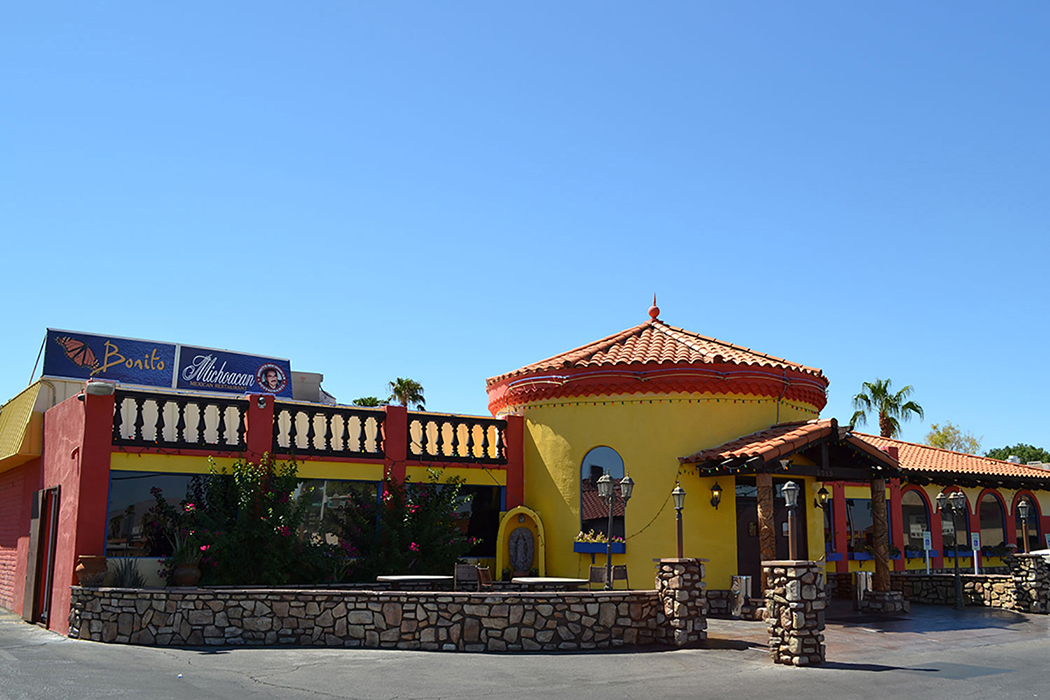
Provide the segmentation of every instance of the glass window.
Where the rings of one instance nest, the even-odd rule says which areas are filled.
[[[919,493],[913,490],[903,492],[901,499],[902,518],[904,523],[904,540],[906,549],[922,552],[924,543],[923,532],[930,530],[929,519],[929,512],[925,501]]]
[[[1027,522],[1029,541],[1029,551],[1038,550],[1043,548],[1040,530],[1040,516],[1039,511],[1033,499],[1024,494],[1018,501],[1026,501],[1029,505]],[[1016,524],[1016,542],[1018,551],[1024,552],[1023,537],[1023,524],[1019,512],[1015,504],[1014,509]]]
[[[622,457],[612,448],[605,446],[600,446],[592,449],[585,455],[581,467],[580,495],[581,499],[581,531],[585,533],[591,531],[602,534],[607,534],[609,505],[599,497],[597,481],[605,472],[616,482],[614,487],[613,526],[612,536],[625,538],[624,509],[623,501],[620,496],[619,481],[623,479],[625,470]]]
[[[847,545],[849,553],[868,553],[874,541],[873,536],[873,521],[871,503],[871,499],[859,499],[851,498],[846,500],[847,535],[848,539]]]
[[[463,505],[460,510],[461,516],[461,528],[465,527],[467,536],[481,540],[467,552],[466,556],[477,557],[495,557],[502,497],[502,488],[494,486],[473,486],[467,485],[461,487],[460,493],[463,497]]]
[[[160,488],[167,501],[176,506],[186,497],[189,484],[194,475],[156,472],[120,471],[111,471],[107,520],[106,556],[168,556],[171,552],[171,545],[164,537],[157,537],[156,532],[147,527],[146,516],[156,502],[150,491],[154,487]]]
[[[994,548],[1000,550],[1005,544],[1005,517],[1000,500],[990,493],[986,493],[979,502],[980,538],[982,550],[986,548]]]
[[[835,551],[834,531],[834,502],[832,498],[829,498],[823,506],[823,518],[824,528],[825,552],[831,552]]]
[[[376,500],[378,493],[378,483],[372,482],[341,480],[322,480],[308,479],[301,483],[296,494],[297,499],[306,500],[307,506],[302,525],[302,534],[309,536],[321,536],[326,514],[334,508],[345,507],[351,501],[351,491],[368,500]],[[332,545],[337,541],[334,535],[324,532],[327,541]]]
[[[956,521],[959,526],[957,539],[960,550],[960,556],[968,556],[970,532],[969,504],[968,500],[963,511],[954,517],[948,505],[942,513],[942,535],[946,556],[952,556],[956,539]]]

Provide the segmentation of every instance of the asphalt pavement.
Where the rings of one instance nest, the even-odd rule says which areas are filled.
[[[170,649],[105,644],[66,639],[0,610],[0,700],[87,698],[188,699],[231,698],[236,700],[350,698],[366,700],[506,697],[515,699],[706,698],[939,698],[1050,698],[1050,617],[971,608],[961,611],[931,606],[915,606],[908,617],[884,619],[857,615],[841,604],[830,608],[827,631],[828,663],[814,668],[796,668],[773,665],[768,656],[763,622],[711,620],[707,648],[546,654],[485,654],[297,648]]]

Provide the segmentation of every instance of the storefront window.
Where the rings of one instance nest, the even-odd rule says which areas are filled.
[[[848,539],[847,544],[849,553],[869,553],[874,541],[873,536],[873,520],[870,499],[846,499],[847,535]]]
[[[147,538],[146,516],[156,502],[150,488],[159,487],[169,503],[177,504],[185,498],[190,481],[195,475],[152,472],[112,471],[110,478],[106,552],[107,556],[165,556],[171,553],[171,545],[165,540],[157,541],[157,537]]]
[[[925,501],[919,493],[913,490],[902,493],[901,502],[902,517],[904,524],[904,540],[906,549],[921,552],[924,548],[923,532],[930,530],[929,519],[929,512]]]
[[[959,556],[969,556],[970,536],[970,527],[969,506],[968,501],[963,511],[953,518],[951,509],[948,505],[941,514],[942,518],[941,522],[942,534],[946,556],[953,556],[953,548],[956,541],[956,522],[959,527],[957,535],[957,540],[959,548]]]
[[[1002,553],[1005,542],[1005,517],[1000,500],[990,493],[986,493],[979,502],[980,539],[982,550]]]
[[[336,544],[335,535],[329,534],[324,526],[325,518],[335,509],[346,506],[351,500],[351,491],[368,500],[376,500],[378,496],[378,484],[374,482],[339,480],[311,480],[302,481],[296,493],[296,498],[305,500],[307,505],[301,531],[303,535],[310,537],[324,535],[329,544]]]

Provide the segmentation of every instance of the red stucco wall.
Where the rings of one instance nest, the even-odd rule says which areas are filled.
[[[41,460],[38,458],[0,475],[0,606],[18,614],[22,613],[29,539],[29,528],[33,492],[40,488],[41,474]]]

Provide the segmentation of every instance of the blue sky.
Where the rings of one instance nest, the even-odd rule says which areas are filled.
[[[1048,288],[1050,69],[1050,6],[1040,2],[790,3],[193,2],[160,4],[93,2],[9,3],[0,11],[0,208],[6,324],[0,351],[0,397],[10,398],[27,384],[46,326],[207,346],[289,358],[294,369],[323,372],[325,388],[343,401],[383,391],[396,375],[422,382],[431,411],[486,413],[485,378],[639,324],[656,292],[665,322],[823,369],[832,382],[826,415],[848,420],[860,382],[882,376],[913,386],[927,421],[906,423],[902,438],[920,442],[932,422],[952,421],[994,447],[1023,441],[1050,448]]]

